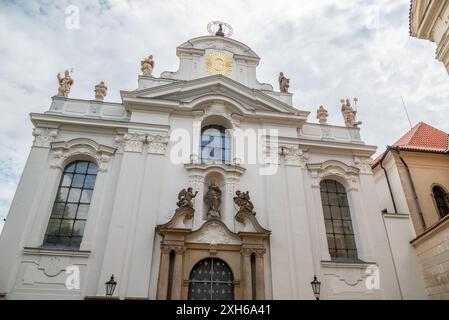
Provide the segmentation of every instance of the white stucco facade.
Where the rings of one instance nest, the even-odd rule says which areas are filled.
[[[191,39],[176,49],[181,64],[177,72],[163,72],[160,77],[139,76],[138,87],[135,91],[121,92],[122,104],[55,96],[48,111],[42,114],[31,113],[35,139],[0,239],[0,292],[8,299],[79,299],[104,296],[104,284],[113,273],[118,283],[115,295],[122,299],[130,298],[157,299],[161,257],[161,236],[155,228],[170,221],[174,214],[179,190],[190,187],[199,192],[194,203],[195,213],[192,220],[185,220],[176,227],[198,230],[207,222],[204,194],[211,176],[221,178],[222,198],[221,221],[234,235],[254,231],[250,224],[238,223],[233,198],[237,190],[250,191],[258,223],[272,234],[264,242],[267,249],[263,256],[266,299],[314,299],[310,284],[315,274],[322,283],[321,299],[383,299],[422,298],[426,295],[413,282],[393,258],[397,246],[393,251],[386,230],[396,233],[396,222],[385,226],[369,161],[376,148],[363,143],[358,128],[314,124],[307,121],[309,113],[292,105],[292,94],[275,92],[271,85],[258,83],[256,69],[260,59],[249,47],[235,40],[223,37],[207,36]],[[90,160],[98,164],[98,172],[80,250],[56,250],[42,245],[63,169],[71,160]],[[232,164],[200,164],[199,143],[200,128],[212,124],[221,125],[229,129],[277,129],[279,136],[274,158],[268,162],[275,168],[275,174],[261,174],[267,163],[250,164],[236,156],[235,144],[231,144]],[[320,182],[324,179],[334,179],[346,187],[359,261],[336,261],[330,258],[320,193]],[[213,246],[224,244],[233,245],[236,240],[218,227],[208,228],[198,238],[193,232],[191,242]],[[169,138],[179,128],[189,132],[191,152],[183,163],[173,163],[172,153],[178,142]],[[210,74],[205,66],[208,55],[218,52],[227,56],[233,67],[227,76]],[[65,285],[67,266],[76,265],[80,270],[80,289],[69,290]],[[379,271],[379,287],[366,286],[370,275],[365,269],[375,266]],[[409,252],[399,252],[401,262],[408,259]]]

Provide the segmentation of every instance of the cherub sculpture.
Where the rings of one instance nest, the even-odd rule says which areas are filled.
[[[242,192],[239,189],[237,192],[236,190],[236,195],[233,199],[235,204],[237,204],[238,207],[239,205],[239,211],[244,211],[249,212],[255,214],[254,210],[254,206],[250,199],[249,192],[250,191]]]
[[[192,201],[196,196],[198,192],[197,190],[194,194],[193,191],[193,190],[190,186],[188,189],[183,189],[179,192],[178,196],[178,200],[177,204],[178,208],[193,208],[193,204]]]

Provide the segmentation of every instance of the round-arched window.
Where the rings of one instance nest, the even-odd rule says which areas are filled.
[[[234,300],[234,286],[233,281],[234,279],[232,271],[228,265],[222,260],[215,258],[207,258],[197,263],[193,268],[190,274],[189,281],[189,285],[188,300]]]
[[[442,218],[449,214],[449,208],[447,199],[447,195],[444,189],[439,186],[435,186],[434,188],[433,186],[433,194],[437,208],[439,214],[441,218]]]
[[[43,246],[55,246],[79,248],[81,243],[87,218],[97,174],[97,166],[94,162],[83,161],[78,161],[70,162],[64,169],[59,186],[45,235]]]
[[[327,238],[330,255],[332,259],[350,259],[354,260],[358,259],[356,243],[346,191],[343,185],[336,181],[330,179],[321,181],[320,186],[322,204]]]
[[[215,125],[210,125],[203,128],[201,132],[201,162],[206,164],[214,162],[218,162],[226,164],[230,163],[231,154],[230,137],[226,132],[226,130],[224,127]]]

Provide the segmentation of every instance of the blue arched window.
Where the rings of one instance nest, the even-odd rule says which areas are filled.
[[[225,128],[221,126],[214,125],[210,125],[203,128],[201,132],[201,162],[207,164],[213,162],[220,162],[226,164],[230,163],[231,154],[230,137],[226,132]]]
[[[79,248],[83,235],[97,174],[97,164],[86,161],[74,161],[66,166],[62,175],[50,218],[47,228],[44,240],[44,246]]]

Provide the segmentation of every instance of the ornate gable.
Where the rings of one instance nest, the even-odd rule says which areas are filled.
[[[212,102],[224,102],[235,107],[239,114],[250,117],[272,117],[278,119],[284,117],[290,121],[296,121],[303,124],[306,120],[309,112],[299,110],[259,90],[251,89],[233,80],[221,75],[215,75],[186,82],[176,82],[155,87],[126,92],[121,92],[124,106],[129,111],[146,109],[144,110],[150,110],[172,112],[190,112],[202,105]]]

